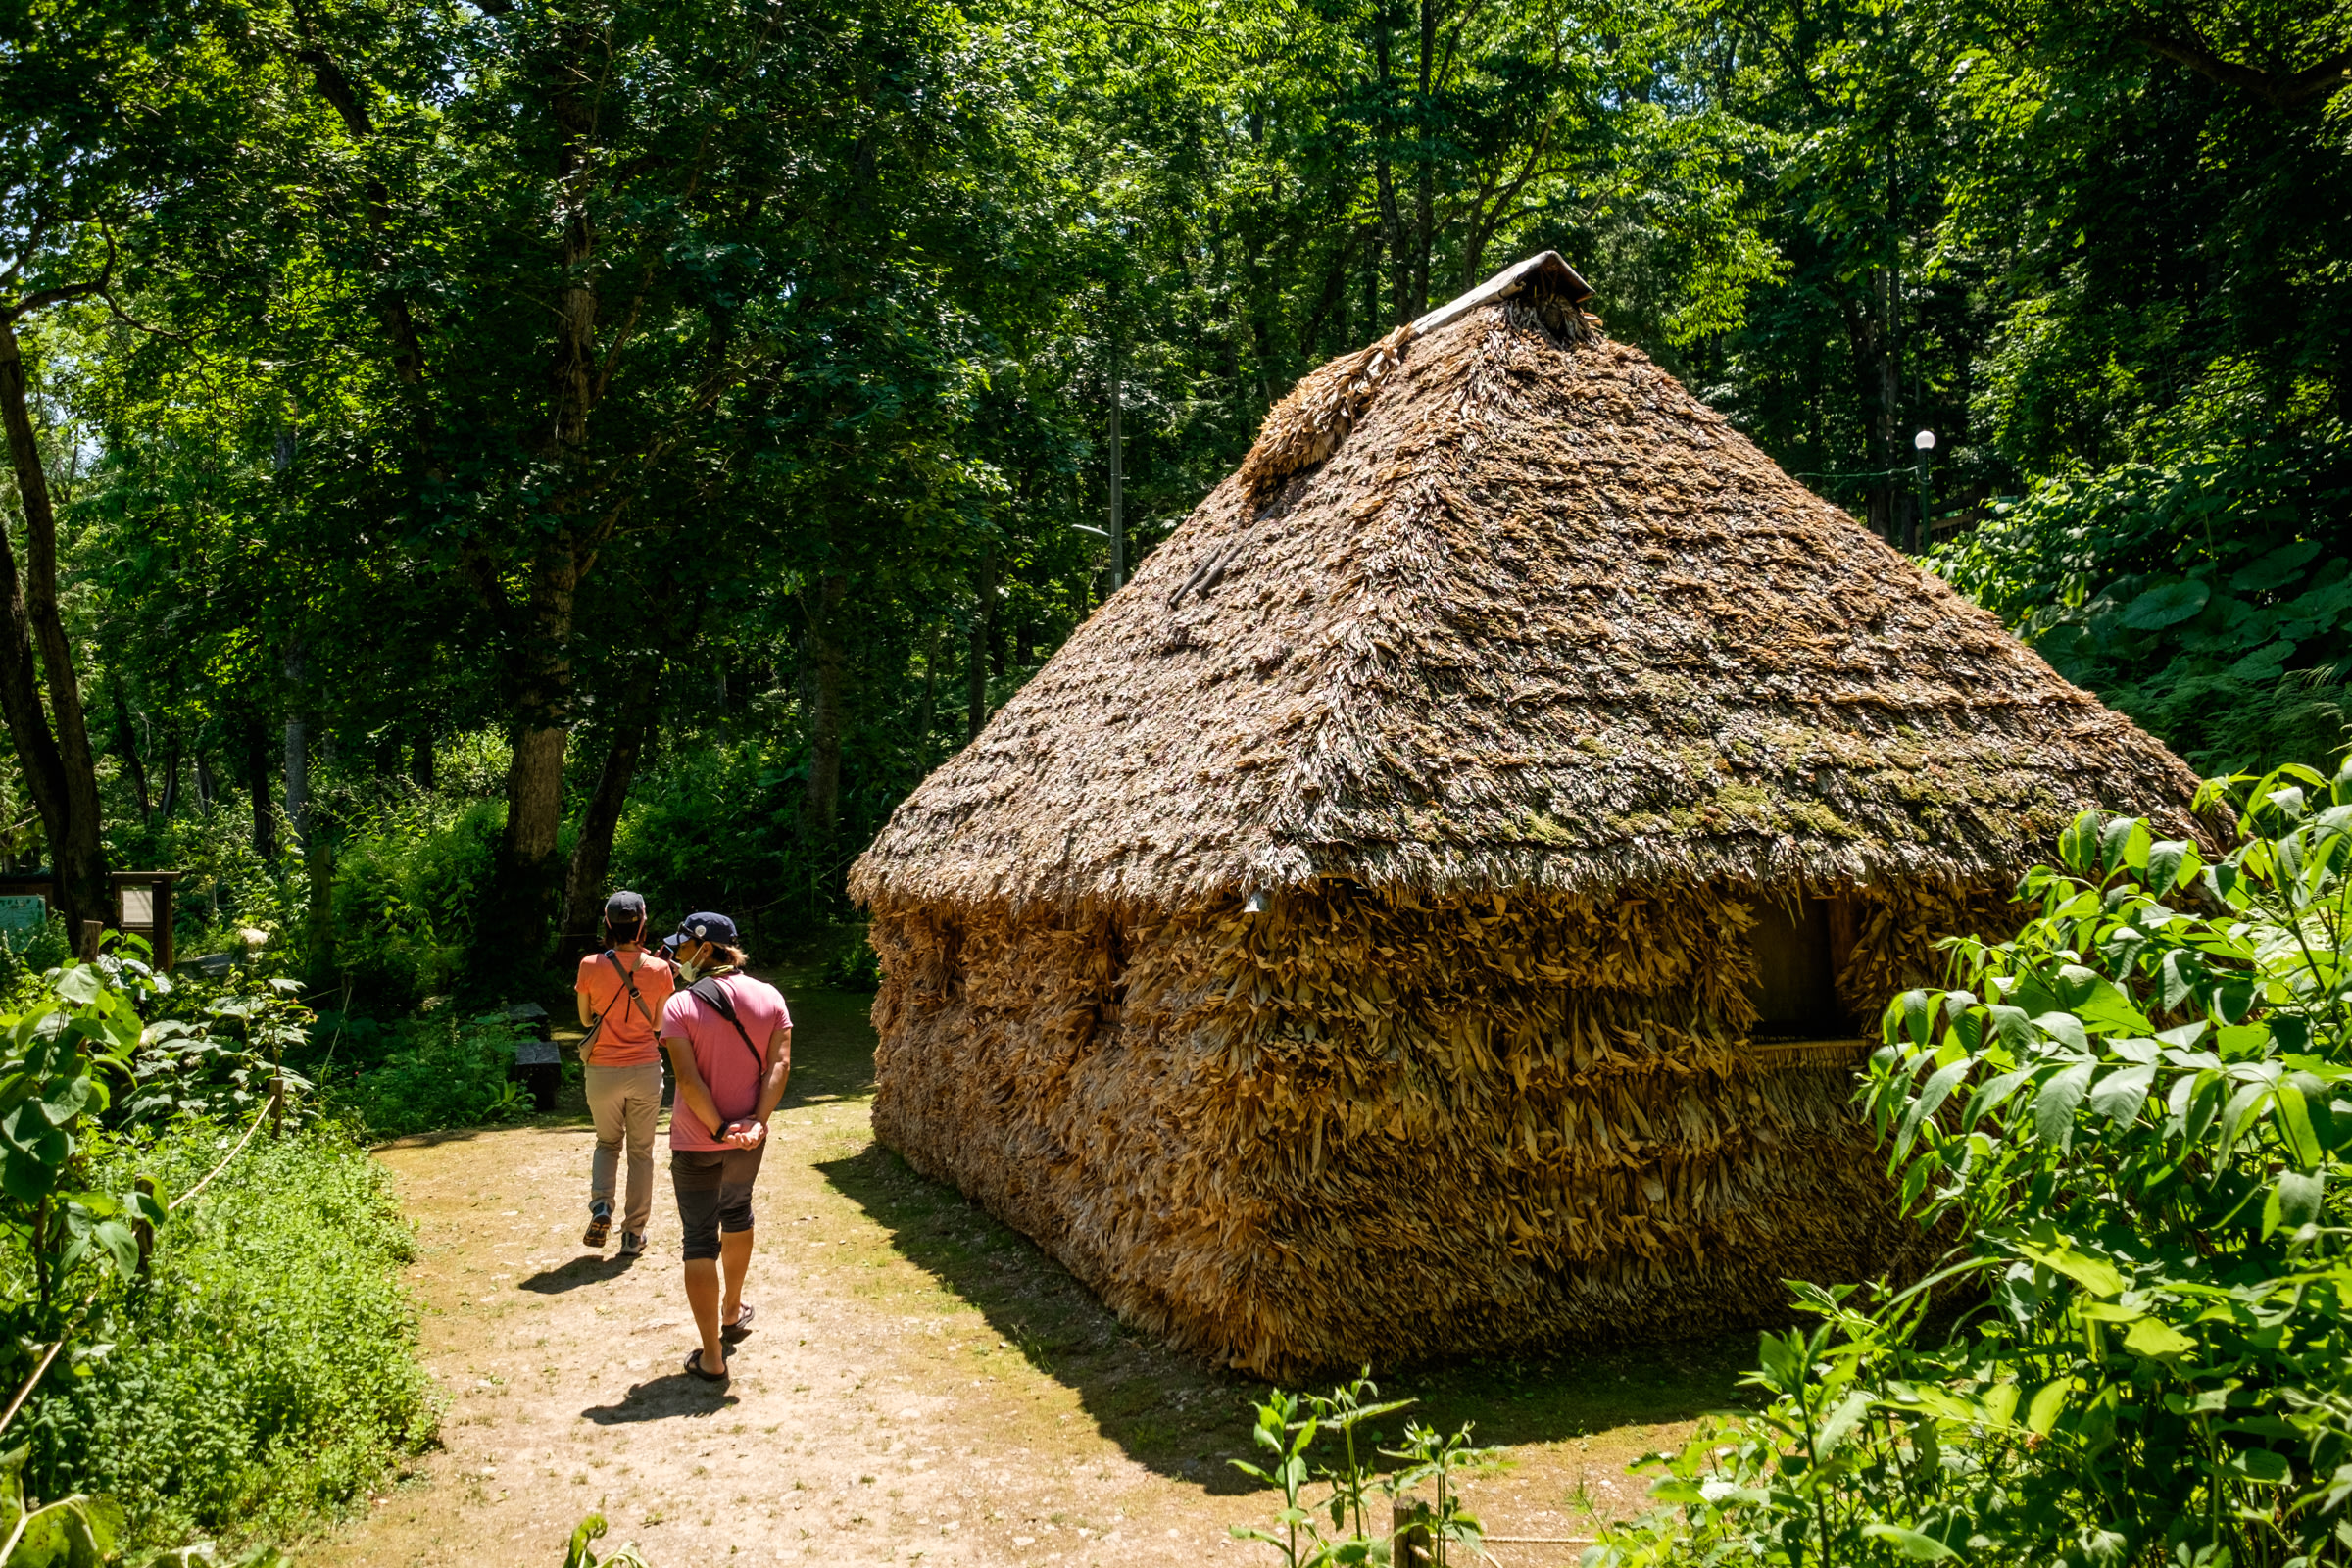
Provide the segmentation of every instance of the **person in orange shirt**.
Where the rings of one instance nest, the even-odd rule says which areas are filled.
[[[582,1244],[601,1250],[611,1234],[615,1179],[624,1143],[627,1156],[626,1196],[621,1217],[621,1257],[644,1252],[652,1203],[654,1141],[663,1093],[658,1028],[674,987],[672,966],[646,950],[647,906],[641,895],[623,890],[608,899],[603,921],[609,948],[580,959],[575,987],[579,1020],[589,1032],[581,1047],[586,1093],[597,1140],[592,1165],[589,1223]]]

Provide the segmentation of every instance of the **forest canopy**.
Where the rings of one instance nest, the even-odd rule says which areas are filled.
[[[514,0],[15,0],[0,14],[0,406],[10,440],[0,688],[15,757],[3,803],[15,863],[54,862],[69,916],[101,904],[106,867],[179,864],[214,934],[259,925],[300,946],[312,975],[408,1002],[464,980],[477,940],[524,956],[585,930],[615,877],[679,906],[724,905],[772,937],[840,915],[843,869],[906,789],[976,728],[1229,469],[1296,377],[1539,249],[1558,249],[1598,288],[1592,308],[1810,485],[1994,609],[2054,662],[2210,770],[2322,757],[2341,746],[2352,625],[2352,0],[1295,0],[683,5]]]

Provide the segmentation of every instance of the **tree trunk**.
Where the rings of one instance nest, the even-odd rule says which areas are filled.
[[[662,664],[659,659],[632,678],[623,695],[610,748],[585,810],[567,868],[564,927],[566,950],[586,954],[597,946],[596,929],[604,899],[613,836],[637,769],[657,722]]]
[[[824,863],[838,832],[843,741],[843,711],[848,664],[839,620],[848,586],[848,577],[836,574],[821,577],[808,618],[807,651],[812,689],[809,709],[811,753],[804,803],[804,831],[807,845]]]
[[[174,814],[178,804],[182,760],[182,743],[177,729],[173,726],[167,744],[164,780],[157,815],[164,821],[169,822]]]
[[[995,593],[994,546],[984,546],[974,574],[975,604],[969,629],[967,660],[967,743],[978,736],[988,717],[987,699],[989,635]]]
[[[120,672],[109,670],[109,679],[116,728],[116,748],[133,791],[143,825],[154,815],[147,775],[139,751]]]
[[[277,856],[274,813],[270,802],[271,762],[266,725],[259,712],[248,715],[245,726],[245,744],[248,787],[251,795],[254,850],[266,868],[274,866]]]
[[[74,933],[89,919],[113,923],[111,889],[102,840],[95,770],[76,675],[58,611],[55,516],[28,410],[27,385],[13,320],[0,315],[0,422],[4,422],[25,526],[26,569],[20,580],[12,548],[0,539],[0,592],[6,595],[5,624],[0,630],[0,699],[49,842],[60,914]],[[35,676],[36,662],[49,705],[45,715]]]
[[[218,799],[218,784],[212,769],[208,751],[200,739],[194,758],[193,778],[199,813],[210,814]]]
[[[307,717],[302,707],[306,668],[305,657],[298,652],[287,655],[282,667],[287,686],[288,709],[283,727],[283,760],[285,811],[290,847],[298,851],[306,850],[311,839],[309,774],[310,766]]]
[[[924,655],[924,682],[916,715],[915,732],[916,764],[919,771],[927,773],[930,765],[931,740],[937,719],[937,679],[942,628],[941,623],[935,622],[928,629]]]
[[[512,760],[507,779],[507,817],[498,857],[496,904],[497,924],[517,953],[535,954],[546,936],[564,872],[556,855],[563,818],[563,776],[574,674],[569,649],[578,574],[575,541],[566,533],[546,542],[533,575],[527,626],[522,631]]]
[[[429,726],[419,726],[413,733],[411,747],[411,777],[419,790],[429,793],[436,788],[434,737]]]

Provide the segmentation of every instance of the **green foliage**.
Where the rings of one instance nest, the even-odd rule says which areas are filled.
[[[1267,1453],[1267,1468],[1233,1459],[1235,1469],[1282,1492],[1284,1504],[1276,1517],[1277,1531],[1236,1525],[1231,1536],[1274,1546],[1287,1568],[1322,1568],[1342,1564],[1388,1564],[1397,1551],[1395,1537],[1374,1532],[1366,1509],[1375,1491],[1394,1499],[1434,1481],[1436,1501],[1419,1512],[1422,1545],[1436,1568],[1479,1557],[1483,1529],[1463,1507],[1451,1480],[1458,1469],[1491,1457],[1494,1450],[1472,1447],[1468,1425],[1446,1438],[1420,1424],[1407,1422],[1402,1448],[1376,1450],[1398,1465],[1384,1475],[1369,1465],[1373,1452],[1359,1452],[1359,1426],[1408,1408],[1412,1400],[1382,1401],[1367,1375],[1323,1396],[1293,1396],[1277,1388],[1255,1410],[1252,1441]],[[1337,1466],[1316,1465],[1309,1456],[1319,1438],[1337,1434],[1342,1445]],[[1328,1495],[1310,1506],[1305,1489],[1318,1482],[1328,1487]],[[1363,1440],[1376,1445],[1379,1434],[1371,1432]]]
[[[29,1450],[21,1446],[0,1455],[0,1542],[8,1543],[6,1551],[0,1551],[0,1562],[19,1568],[100,1568],[113,1558],[123,1522],[122,1509],[111,1498],[77,1494],[28,1509],[22,1473]]]
[[[301,1528],[318,1512],[347,1505],[430,1438],[436,1417],[433,1384],[416,1359],[416,1312],[400,1273],[415,1251],[386,1174],[348,1129],[321,1124],[279,1141],[260,1135],[189,1204],[160,1228],[149,1272],[110,1284],[94,1310],[86,1347],[41,1384],[13,1431],[31,1446],[25,1481],[38,1494],[106,1494],[125,1510],[132,1542],[158,1544],[204,1532],[243,1539]],[[127,1187],[138,1173],[157,1178],[165,1195],[186,1193],[230,1152],[240,1128],[185,1121],[157,1139],[111,1143],[92,1162],[99,1180]]]
[[[131,1090],[116,1109],[115,1123],[161,1123],[186,1116],[241,1125],[271,1098],[273,1084],[282,1080],[287,1098],[285,1113],[298,1121],[309,1081],[283,1064],[286,1055],[307,1043],[314,1014],[297,1000],[300,986],[282,977],[262,979],[239,969],[220,984],[184,977],[174,984],[164,1004],[171,1010],[143,1028],[130,1070]]]
[[[603,1515],[592,1513],[581,1520],[569,1540],[564,1568],[650,1568],[650,1564],[633,1543],[624,1544],[611,1554],[601,1557],[591,1549],[592,1544],[608,1535],[609,1526]]]
[[[2315,1565],[2352,1560],[2343,1505],[2352,1493],[2352,762],[2330,779],[2299,766],[2206,787],[2205,803],[2238,805],[2243,840],[2215,861],[2186,841],[2154,841],[2145,822],[2086,813],[2061,839],[2061,863],[2031,872],[2020,892],[2041,911],[2011,943],[1959,942],[1953,990],[1908,993],[1889,1006],[1867,1096],[1908,1201],[1966,1241],[1944,1271],[1900,1294],[1797,1288],[1813,1329],[1765,1337],[1753,1381],[1772,1400],[1760,1417],[1703,1431],[1678,1455],[1662,1456],[1661,1512],[1587,1553],[1587,1562],[1888,1563],[1950,1559],[1988,1563]],[[1966,1305],[1948,1336],[1926,1332],[1936,1292]]]
[[[2123,463],[2095,473],[2076,467],[2047,482],[1941,554],[1937,566],[1960,588],[2015,624],[2069,678],[2099,692],[2210,772],[2328,758],[2343,746],[2352,673],[2352,440],[2341,425],[2324,422],[2307,432],[2213,443],[2200,431],[2151,461]]]
[[[354,997],[390,1012],[408,1011],[431,996],[457,992],[467,978],[477,914],[487,891],[504,808],[499,803],[429,796],[405,785],[383,789],[370,809],[354,812],[340,846],[333,897],[337,961]]]
[[[142,1034],[137,1002],[161,986],[137,960],[108,956],[93,963],[74,963],[45,975],[0,1021],[0,1233],[22,1241],[25,1271],[7,1283],[8,1306],[30,1304],[29,1326],[42,1335],[56,1331],[61,1298],[84,1271],[127,1279],[137,1266],[133,1224],[163,1217],[152,1197],[132,1190],[107,1191],[95,1177],[88,1155],[93,1125],[112,1104],[113,1081],[125,1077]]]
[[[843,990],[870,993],[879,992],[882,977],[879,956],[871,946],[865,931],[861,928],[854,941],[837,952],[827,962],[822,973],[823,984]]]
[[[322,1085],[328,1103],[352,1115],[379,1139],[519,1117],[529,1112],[529,1097],[512,1079],[514,1044],[522,1032],[501,1012],[463,1019],[455,1007],[447,1006],[396,1026],[388,1053],[375,1064]]]

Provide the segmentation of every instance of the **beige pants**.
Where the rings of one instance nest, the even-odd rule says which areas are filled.
[[[612,1200],[619,1160],[625,1141],[627,1159],[626,1198],[618,1218],[622,1232],[644,1235],[650,1220],[653,1186],[653,1147],[662,1095],[662,1072],[659,1062],[633,1066],[584,1068],[585,1092],[597,1138],[592,1166],[591,1202]]]

